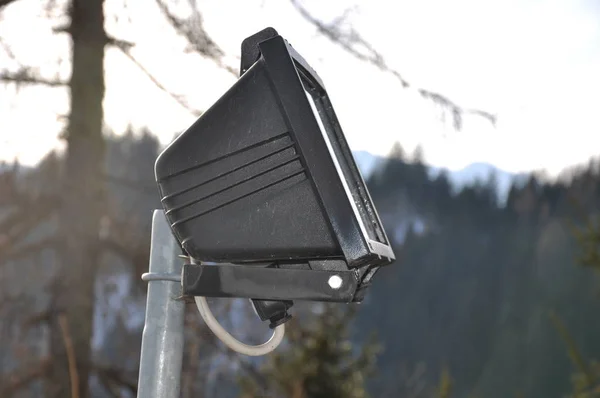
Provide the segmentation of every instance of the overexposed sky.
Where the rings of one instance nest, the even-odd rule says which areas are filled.
[[[480,0],[362,1],[334,1],[304,0],[304,6],[326,22],[356,5],[348,20],[414,85],[442,93],[468,108],[481,108],[499,115],[497,129],[477,117],[466,118],[463,131],[455,132],[441,122],[436,109],[413,90],[404,90],[395,78],[357,60],[318,35],[287,0],[200,0],[206,29],[228,55],[227,61],[237,69],[240,43],[247,36],[270,25],[278,30],[308,60],[324,80],[352,149],[385,155],[396,140],[409,151],[422,144],[427,162],[457,170],[475,162],[488,162],[510,172],[544,169],[553,176],[566,167],[600,154],[600,1],[525,0],[484,1]],[[137,43],[133,53],[169,90],[183,95],[198,109],[207,109],[234,81],[234,77],[196,56],[184,54],[185,45],[162,18],[154,2],[137,0],[106,0],[107,29],[110,34]],[[171,98],[156,88],[122,53],[110,48],[106,55],[106,76],[105,119],[108,128],[120,133],[128,126],[148,127],[166,143],[195,119]],[[68,110],[67,93],[64,89],[24,88],[17,92],[11,88],[0,88],[0,159],[10,160],[17,156],[25,164],[33,164],[48,151],[60,145],[57,138]],[[39,0],[21,0],[5,9],[0,25],[0,36],[20,59],[40,67],[43,74],[57,71],[68,78],[68,40],[52,35],[52,28],[62,21],[50,22],[41,15]],[[0,65],[12,67],[0,47]],[[66,61],[58,67],[59,55]]]

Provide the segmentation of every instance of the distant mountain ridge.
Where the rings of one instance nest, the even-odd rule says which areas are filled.
[[[450,170],[443,168],[428,165],[430,178],[435,178],[441,173],[445,171],[452,185],[457,191],[478,181],[485,182],[494,174],[497,182],[498,196],[500,203],[504,203],[513,181],[524,181],[528,177],[528,173],[512,173],[501,169],[489,163],[483,162],[475,162],[460,170]],[[371,154],[369,151],[353,151],[354,158],[365,180],[370,176],[377,166],[385,163],[386,157]],[[8,163],[0,163],[0,172],[7,171],[14,166]],[[26,171],[33,169],[32,167],[20,165],[20,171]]]
[[[461,170],[453,171],[446,168],[442,168],[428,165],[430,178],[436,178],[441,172],[446,172],[449,180],[455,189],[458,190],[478,182],[487,182],[494,173],[496,179],[499,201],[503,204],[508,194],[513,181],[524,181],[528,177],[528,173],[512,173],[501,169],[489,163],[481,162],[477,162],[469,165]],[[387,157],[374,155],[366,151],[355,151],[353,154],[357,164],[365,180],[371,175],[378,165],[383,164]]]

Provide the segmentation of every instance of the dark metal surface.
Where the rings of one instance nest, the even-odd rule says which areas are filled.
[[[190,296],[223,297],[237,297],[270,300],[298,300],[344,302],[351,302],[358,285],[354,271],[326,271],[298,269],[267,268],[255,266],[220,265],[207,265],[185,264],[183,270],[183,294]],[[334,289],[329,284],[329,279],[336,274],[342,281],[341,287]]]
[[[350,184],[349,190],[354,193],[360,185],[363,191],[367,192],[350,151],[321,79],[302,57],[281,37],[281,36],[277,36],[259,43],[260,52],[283,111],[293,139],[299,147],[305,169],[320,198],[323,207],[349,267],[360,267],[367,263],[381,265],[389,264],[394,258],[393,254],[369,195],[364,195],[372,214],[366,215],[364,220],[355,212],[353,205],[364,211],[365,204],[348,195],[346,185]],[[306,96],[304,83],[311,85],[328,104],[329,124],[331,128],[322,131],[317,120],[319,116],[314,113]],[[370,244],[371,240],[362,229],[361,222],[365,224],[376,223],[383,236],[377,246]],[[330,143],[342,151],[335,154],[330,152]],[[327,144],[323,132],[330,136]],[[349,171],[340,176],[340,169]],[[342,152],[347,152],[345,157]]]
[[[244,73],[259,59],[260,55],[258,44],[263,41],[277,36],[278,34],[276,30],[272,28],[266,28],[243,40],[241,47],[241,55],[240,76]]]
[[[235,84],[191,126],[167,147],[156,160],[155,173],[167,219],[184,252],[198,262],[235,263],[239,266],[221,265],[188,269],[182,280],[186,294],[214,297],[245,297],[257,300],[254,304],[261,319],[277,320],[284,316],[289,305],[277,300],[361,301],[377,270],[393,261],[394,254],[365,183],[357,166],[322,80],[298,52],[273,29],[269,28],[247,38],[242,45],[241,76]],[[344,279],[340,289],[332,289],[327,282],[334,271]]]

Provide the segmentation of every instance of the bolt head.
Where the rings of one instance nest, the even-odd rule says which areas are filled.
[[[333,289],[339,289],[342,285],[342,278],[338,275],[334,275],[330,277],[328,281],[329,286]]]

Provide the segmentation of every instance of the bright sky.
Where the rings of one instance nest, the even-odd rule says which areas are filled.
[[[468,118],[460,133],[443,126],[436,109],[412,90],[404,90],[394,78],[351,57],[319,35],[286,0],[200,0],[207,31],[227,53],[229,63],[237,68],[241,39],[267,26],[273,26],[313,65],[325,83],[352,149],[386,155],[394,141],[398,141],[409,151],[422,144],[428,163],[458,170],[474,162],[488,162],[510,172],[544,169],[553,176],[564,168],[600,154],[600,1],[506,0],[501,1],[459,0],[451,2],[440,0],[403,1],[375,0],[364,2],[349,16],[351,22],[412,84],[444,94],[468,108],[480,108],[500,114],[496,130],[479,118]],[[107,28],[110,34],[137,43],[134,54],[170,90],[183,95],[198,109],[207,109],[235,81],[232,76],[196,56],[183,54],[185,46],[162,18],[154,2],[130,0],[106,0]],[[105,113],[107,127],[121,133],[129,123],[135,127],[147,126],[165,143],[192,123],[195,118],[155,86],[120,52],[107,50]],[[18,91],[0,88],[0,159],[19,158],[23,163],[34,164],[49,150],[58,146],[57,136],[64,124],[59,115],[67,112],[67,92],[61,89],[31,88]],[[68,63],[55,67],[59,54],[68,61],[68,41],[51,34],[54,24],[40,16],[39,0],[21,0],[5,9],[0,25],[0,37],[13,46],[14,55],[52,75],[56,69],[68,78]],[[304,0],[304,6],[324,21],[333,19],[356,2]],[[0,65],[10,65],[0,47]]]

